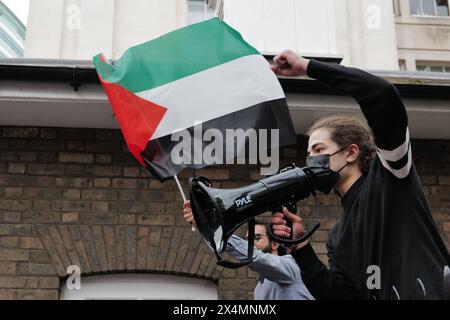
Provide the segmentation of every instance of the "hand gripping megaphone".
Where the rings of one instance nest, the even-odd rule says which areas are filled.
[[[285,168],[275,175],[268,177],[248,186],[235,189],[216,189],[212,187],[212,182],[204,177],[195,177],[190,179],[190,197],[193,214],[197,227],[207,244],[214,252],[218,260],[218,265],[229,268],[237,268],[247,265],[252,262],[253,256],[255,216],[268,211],[274,211],[281,206],[285,206],[306,198],[318,191],[328,194],[337,182],[339,175],[328,168],[300,168],[292,165]],[[246,261],[238,263],[224,260],[220,254],[225,250],[227,243],[233,232],[248,221],[248,252]],[[292,245],[304,242],[321,226],[317,216],[318,221],[311,229],[298,239],[280,238],[273,234],[271,226],[267,227],[269,234],[279,243]]]

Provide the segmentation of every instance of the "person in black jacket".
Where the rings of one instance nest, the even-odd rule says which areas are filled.
[[[406,110],[395,87],[387,81],[359,69],[305,59],[288,50],[274,58],[272,69],[276,74],[284,76],[308,76],[324,82],[356,99],[373,134],[373,139],[368,129],[356,120],[345,116],[334,116],[320,119],[310,128],[307,165],[319,156],[329,159],[330,168],[341,175],[334,188],[340,197],[344,211],[342,217],[331,230],[327,243],[329,269],[319,260],[310,244],[306,242],[294,247],[292,253],[302,272],[302,279],[315,299],[391,299],[398,296],[402,299],[412,299],[422,294],[419,288],[423,285],[427,299],[443,299],[443,273],[445,265],[450,265],[450,256],[435,225],[417,173],[413,163]],[[284,218],[291,219],[296,237],[303,232],[301,219],[284,208],[284,212],[275,214],[271,221],[278,236],[288,237],[290,230]],[[380,285],[370,285],[373,270],[379,270]]]

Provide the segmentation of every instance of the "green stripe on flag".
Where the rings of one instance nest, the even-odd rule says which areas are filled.
[[[212,19],[185,27],[167,34],[155,39],[128,49],[113,67],[102,61],[100,55],[94,56],[94,63],[101,77],[106,81],[115,83],[135,93],[154,88],[231,61],[244,56],[259,54],[257,50],[244,41],[241,35],[235,30],[217,18]]]

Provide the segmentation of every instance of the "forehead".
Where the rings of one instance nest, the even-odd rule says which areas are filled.
[[[260,225],[258,224],[256,225],[255,226],[255,233],[258,234],[265,234],[266,230],[266,227],[264,225]]]
[[[315,130],[310,134],[308,145],[308,150],[312,149],[314,147],[319,144],[324,144],[328,146],[332,143],[331,136],[329,129],[324,128],[320,128]]]

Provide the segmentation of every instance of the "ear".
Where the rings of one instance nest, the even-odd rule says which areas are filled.
[[[279,243],[272,241],[271,243],[271,247],[272,251],[273,251],[277,250],[280,245]]]
[[[346,157],[347,162],[352,163],[354,163],[358,159],[360,152],[359,146],[355,144],[350,144],[352,145],[349,145],[346,151],[347,151],[347,159]]]

